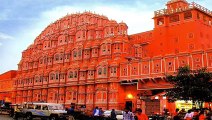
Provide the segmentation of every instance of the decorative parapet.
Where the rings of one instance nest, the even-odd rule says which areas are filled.
[[[167,15],[175,13],[177,13],[193,9],[197,9],[209,15],[210,16],[212,16],[212,11],[211,11],[204,7],[194,2],[191,3],[187,6],[189,7],[183,7],[175,9],[164,9],[158,10],[154,12],[155,16],[153,17],[159,17],[160,16]]]
[[[179,1],[183,2],[187,2],[186,3],[188,2],[185,0],[170,0],[172,1],[168,1],[167,4],[171,4],[177,2],[181,2]]]

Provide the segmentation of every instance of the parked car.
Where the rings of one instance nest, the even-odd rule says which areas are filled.
[[[62,104],[50,103],[38,103],[28,102],[30,103],[25,103],[23,106],[23,113],[27,120],[32,120],[32,118],[37,117],[42,118],[40,119],[49,118],[51,120],[66,119],[66,115],[64,115],[68,113],[67,112]]]
[[[119,110],[115,110],[117,120],[123,120],[123,111]],[[109,119],[111,115],[111,110],[105,110],[103,114],[103,116],[106,120],[108,118]]]

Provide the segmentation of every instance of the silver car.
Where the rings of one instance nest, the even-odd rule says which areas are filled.
[[[123,111],[121,110],[115,110],[117,120],[123,120]],[[111,114],[111,110],[105,110],[103,114],[104,118],[110,118]]]

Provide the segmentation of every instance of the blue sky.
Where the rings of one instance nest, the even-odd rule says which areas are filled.
[[[21,58],[22,51],[26,49],[29,45],[33,43],[34,39],[40,34],[40,32],[52,22],[64,16],[68,13],[84,12],[85,10],[94,12],[98,14],[102,14],[106,16],[110,19],[116,20],[118,22],[124,21],[128,26],[128,33],[131,34],[146,31],[153,29],[153,22],[152,18],[155,10],[157,10],[165,8],[165,5],[168,0],[0,0],[0,74],[5,72],[9,70],[16,70],[19,62]],[[193,1],[211,10],[212,10],[212,0],[186,0],[189,2]]]

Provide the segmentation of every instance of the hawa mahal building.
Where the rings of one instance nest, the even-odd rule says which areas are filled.
[[[188,65],[193,69],[197,69],[203,67],[207,67],[209,71],[212,71],[212,12],[196,3],[189,3],[185,0],[171,0],[166,3],[167,8],[161,10],[155,11],[153,19],[154,21],[154,30],[128,35],[128,28],[127,24],[123,22],[119,23],[106,17],[88,12],[68,15],[47,26],[28,48],[22,52],[22,58],[19,63],[16,77],[12,79],[13,83],[12,85],[11,100],[14,103],[20,103],[30,101],[43,101],[63,104],[66,106],[74,105],[78,106],[85,105],[87,110],[91,110],[96,106],[103,108],[103,110],[110,109],[124,109],[126,106],[133,109],[142,108],[148,115],[154,112],[161,113],[165,107],[174,112],[176,105],[173,103],[168,103],[167,99],[164,95],[165,90],[173,87],[165,79],[166,74],[172,74],[176,73],[176,69],[181,66]]]

